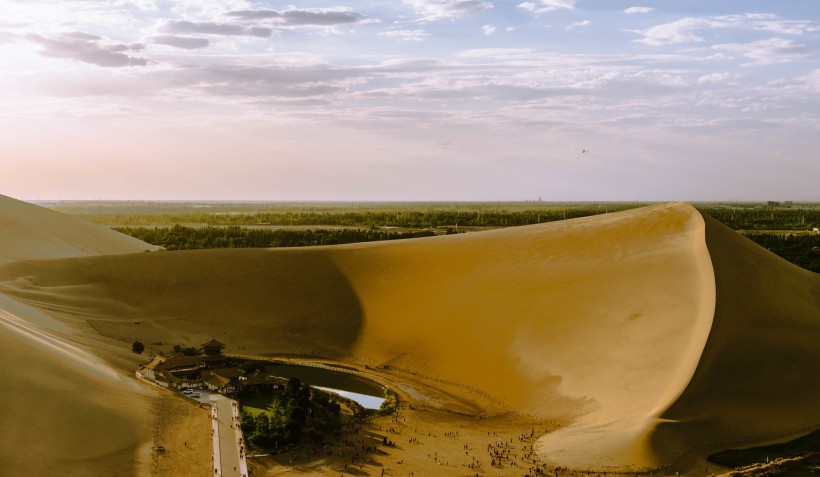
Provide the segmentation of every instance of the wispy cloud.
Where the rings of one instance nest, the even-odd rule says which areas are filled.
[[[712,74],[703,75],[697,78],[697,84],[719,84],[728,82],[735,79],[738,75],[723,72],[710,73]]]
[[[496,27],[492,25],[486,24],[482,26],[482,30],[484,34],[484,35],[489,36],[495,33],[496,31]]]
[[[543,13],[563,9],[573,10],[575,7],[575,0],[538,0],[538,4],[531,2],[524,2],[519,4],[517,7],[534,13]]]
[[[820,24],[816,21],[804,20],[788,21],[780,19],[777,15],[772,14],[746,13],[747,14],[725,15],[710,18],[709,25],[713,28],[724,28],[747,29],[765,31],[781,34],[798,35],[820,31]]]
[[[645,14],[653,12],[655,9],[651,7],[639,6],[631,6],[633,7],[626,8],[623,13],[630,14]]]
[[[51,36],[45,36],[34,34],[29,34],[26,38],[44,48],[39,52],[44,56],[69,59],[104,67],[146,66],[149,61],[145,58],[131,55],[128,53],[144,49],[144,45],[138,43],[130,44],[117,43],[108,41],[100,36],[83,32],[69,32]]]
[[[655,26],[638,32],[643,37],[635,42],[655,46],[699,42],[703,41],[702,32],[709,30],[729,29],[773,32],[778,34],[799,35],[820,31],[820,24],[815,21],[802,20],[798,21],[785,21],[772,14],[761,14],[748,13],[744,14],[727,15],[708,17],[688,17],[676,21]]]
[[[226,15],[242,20],[270,20],[274,25],[291,26],[328,26],[375,22],[375,20],[345,7],[303,9],[292,7],[282,11],[262,9],[258,10],[244,10],[230,11]]]
[[[164,45],[187,50],[199,49],[208,47],[210,43],[209,39],[194,37],[185,37],[170,35],[160,35],[149,38],[150,43]]]
[[[753,60],[751,65],[762,65],[776,63],[788,62],[798,58],[807,56],[810,52],[805,44],[798,43],[792,40],[780,38],[770,38],[770,39],[744,43],[717,44],[712,46],[713,49],[741,54],[744,57]]]
[[[272,36],[273,31],[271,28],[255,26],[245,26],[226,23],[204,22],[178,21],[174,20],[165,23],[160,29],[163,33],[180,34],[200,34],[213,35],[236,36],[247,36],[263,38],[268,38]]]
[[[418,29],[414,30],[403,29],[405,30],[391,30],[379,33],[380,36],[393,37],[401,38],[401,39],[409,41],[421,41],[430,35],[430,31]]]
[[[420,21],[432,21],[444,19],[464,17],[470,15],[493,8],[493,4],[489,1],[475,0],[403,0],[403,3],[411,8],[421,15]]]
[[[653,46],[657,46],[695,42],[700,42],[704,38],[695,34],[695,30],[709,24],[707,20],[699,18],[686,18],[673,22],[655,26],[641,32],[643,38],[635,41],[637,42]]]

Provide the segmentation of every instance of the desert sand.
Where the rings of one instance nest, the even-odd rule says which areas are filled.
[[[0,217],[9,209],[15,237],[0,240],[0,314],[0,354],[7,359],[0,376],[16,390],[0,417],[8,423],[1,437],[0,464],[6,468],[71,469],[76,476],[116,468],[116,475],[181,475],[179,469],[198,469],[209,462],[210,454],[181,448],[164,456],[161,467],[151,449],[160,440],[175,440],[171,429],[194,429],[200,412],[194,404],[188,412],[170,394],[136,382],[131,376],[140,358],[130,353],[130,341],[138,338],[155,350],[167,350],[172,344],[197,345],[213,335],[228,344],[227,352],[342,361],[393,383],[402,400],[401,423],[385,418],[372,422],[372,433],[399,426],[402,446],[375,460],[393,475],[407,474],[410,462],[418,475],[468,475],[470,451],[533,431],[533,437],[512,444],[534,449],[526,462],[596,471],[686,470],[710,451],[795,435],[820,426],[816,372],[820,364],[820,277],[783,261],[682,202],[553,223],[452,236],[304,249],[143,252],[151,246],[130,240],[116,241],[111,230],[96,228],[78,240],[87,225],[70,217],[51,218],[46,241],[39,228],[41,213],[19,212],[32,206],[0,197]],[[338,474],[340,462],[304,466],[299,472]],[[484,452],[482,475],[509,475],[510,468],[491,468]],[[176,404],[184,416],[171,423],[160,411]],[[258,473],[290,472],[289,463],[274,462]],[[452,446],[453,466],[430,456]],[[35,243],[24,254],[14,251],[14,243]],[[409,446],[411,433],[425,443]]]

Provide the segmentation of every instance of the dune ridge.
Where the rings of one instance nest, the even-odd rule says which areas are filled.
[[[671,465],[684,470],[705,452],[758,438],[777,438],[820,424],[820,414],[811,407],[820,393],[810,374],[820,366],[820,354],[814,345],[820,337],[820,278],[790,265],[681,202],[567,221],[453,236],[305,249],[215,250],[117,255],[6,263],[0,267],[0,293],[70,327],[91,326],[99,335],[194,345],[216,335],[232,351],[250,354],[296,354],[321,356],[396,373],[429,386],[445,383],[494,398],[501,407],[466,406],[480,414],[511,412],[535,418],[559,419],[569,424],[542,436],[535,446],[545,460],[576,469],[638,471]],[[51,332],[76,345],[77,331]],[[447,407],[449,403],[431,398],[420,405]],[[93,333],[85,333],[83,344],[94,343]]]
[[[107,227],[79,220],[70,216],[5,196],[0,196],[0,263],[30,259],[34,260],[80,256],[121,254],[156,250],[160,248],[134,238],[114,231]]]

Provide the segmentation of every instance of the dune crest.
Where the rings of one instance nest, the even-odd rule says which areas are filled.
[[[646,442],[661,413],[682,393],[695,369],[709,333],[714,307],[714,278],[703,235],[704,221],[696,210],[686,204],[669,204],[619,213],[554,223],[459,236],[432,244],[416,241],[396,248],[361,245],[352,250],[339,252],[337,260],[363,303],[365,325],[357,352],[434,376],[442,376],[487,391],[521,412],[539,416],[564,415],[577,419],[572,427],[547,434],[536,443],[540,453],[560,465],[578,468],[646,469],[661,464]]]
[[[79,220],[64,214],[1,195],[0,196],[0,263],[19,260],[64,258],[78,256],[122,254],[156,250],[160,248],[114,231],[107,227]]]

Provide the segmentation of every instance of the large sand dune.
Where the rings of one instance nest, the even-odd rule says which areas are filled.
[[[14,299],[0,291],[0,380],[3,390],[0,403],[0,475],[72,475],[76,476],[131,475],[151,471],[145,447],[151,444],[153,419],[151,410],[163,399],[157,393],[137,384],[122,368],[136,362],[122,346],[104,341],[77,317],[62,321],[54,317],[52,308],[42,310]],[[31,204],[0,196],[0,264],[18,260],[142,252],[156,247],[100,226],[84,222]]]
[[[382,366],[432,387],[442,384],[492,397],[500,402],[498,409],[539,417],[567,419],[571,425],[543,436],[536,445],[542,457],[568,467],[634,470],[672,464],[683,467],[706,451],[757,438],[777,438],[820,425],[819,388],[814,375],[820,364],[820,279],[777,258],[685,204],[671,204],[548,224],[445,237],[295,250],[221,250],[121,255],[7,263],[0,268],[0,291],[28,310],[14,315],[40,329],[33,316],[40,313],[66,329],[46,329],[49,337],[101,355],[88,326],[105,336],[154,342],[196,344],[213,334],[229,345],[228,351],[255,354],[313,354],[362,365]],[[123,410],[118,422],[138,437],[147,432]],[[83,363],[87,379],[107,379],[108,369]],[[18,345],[18,353],[36,369],[46,364]],[[78,394],[93,409],[93,393]],[[46,392],[34,378],[30,392]],[[127,360],[121,359],[121,374],[126,372]],[[47,433],[48,421],[36,427]]]
[[[79,256],[118,254],[157,250],[157,247],[138,240],[126,235],[115,232],[104,226],[88,223],[48,209],[0,195],[0,263],[17,260],[59,258]]]

